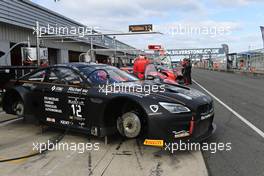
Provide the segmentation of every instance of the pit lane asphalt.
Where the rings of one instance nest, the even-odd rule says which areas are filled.
[[[240,120],[228,110],[215,100],[215,122],[217,126],[217,130],[213,136],[206,141],[209,142],[223,142],[225,143],[232,142],[232,151],[218,151],[214,154],[208,151],[203,151],[203,155],[208,169],[209,175],[216,176],[225,176],[229,175],[236,176],[246,176],[250,175],[255,176],[264,176],[264,139],[243,122]],[[198,69],[193,69],[192,75],[193,79],[217,97],[234,110],[245,118],[262,131],[264,131],[264,77],[253,77],[236,74]],[[204,92],[199,86],[194,84],[190,87],[193,87]]]
[[[33,157],[5,162],[0,162],[0,175],[11,176],[26,176],[30,175],[49,176],[59,176],[76,175],[81,176],[85,175],[94,176],[132,176],[136,175],[141,176],[173,176],[176,174],[182,176],[187,175],[208,176],[207,171],[201,151],[179,151],[172,154],[159,148],[147,146],[143,145],[143,141],[139,139],[124,140],[118,136],[110,136],[109,144],[105,145],[102,139],[95,137],[88,138],[85,134],[69,131],[60,142],[62,144],[76,144],[99,143],[99,150],[86,150],[82,151],[77,149],[73,150],[56,149]],[[32,143],[45,143],[62,132],[62,130],[52,128],[48,128],[43,132],[38,124],[32,123],[28,120],[24,122],[20,118],[19,120],[0,126],[0,160],[4,160],[8,158],[20,157],[34,152]],[[13,116],[5,114],[0,114],[0,120],[3,116],[6,118],[14,118]]]

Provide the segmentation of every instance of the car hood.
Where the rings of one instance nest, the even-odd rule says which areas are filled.
[[[169,84],[165,83],[165,84],[159,82],[151,81],[136,81],[138,82],[119,83],[115,85],[125,85],[131,87],[136,87],[140,86],[145,87],[154,86],[162,86],[164,87],[157,92],[152,92],[149,94],[143,91],[143,92],[134,91],[129,93],[135,93],[140,94],[147,97],[148,96],[152,98],[154,97],[159,99],[159,101],[171,102],[175,102],[183,104],[191,108],[195,108],[200,105],[212,103],[212,101],[211,97],[195,89],[183,86],[176,84]]]

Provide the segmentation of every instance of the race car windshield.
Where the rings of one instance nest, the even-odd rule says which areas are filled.
[[[158,71],[154,64],[150,64],[146,66],[145,73],[145,77],[149,76],[147,75],[157,76],[158,72]]]
[[[119,82],[131,82],[138,81],[138,78],[135,77],[131,75],[126,72],[121,70],[114,67],[109,67],[109,69],[107,69],[107,70],[109,77],[110,83]]]
[[[82,71],[88,76],[88,79],[91,83],[96,84],[106,84],[107,82],[111,84],[113,83],[130,82],[138,81],[139,80],[135,77],[129,74],[124,71],[118,69],[114,67],[105,67],[103,68],[98,68],[95,70],[91,72],[90,70],[87,72],[86,73],[84,68]]]

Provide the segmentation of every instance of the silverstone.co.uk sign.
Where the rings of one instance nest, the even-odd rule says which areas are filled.
[[[202,54],[200,55],[220,54],[224,54],[224,52],[223,48],[201,48],[199,49],[170,49],[166,50],[166,55],[174,56],[179,55],[198,55]]]

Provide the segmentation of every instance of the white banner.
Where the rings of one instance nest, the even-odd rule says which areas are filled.
[[[35,47],[23,47],[21,48],[22,58],[23,60],[27,60],[27,59],[31,61],[36,61],[37,59],[37,51]],[[40,48],[40,60],[48,60],[48,49],[46,48]]]

